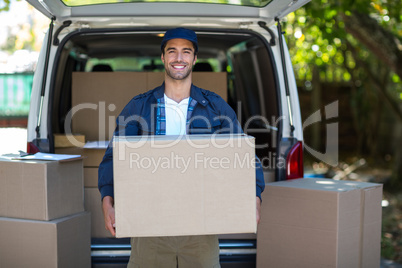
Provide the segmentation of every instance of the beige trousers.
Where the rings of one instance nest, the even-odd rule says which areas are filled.
[[[131,238],[131,256],[127,267],[130,268],[210,268],[220,268],[219,259],[219,246],[218,237],[215,235],[210,235],[206,236],[186,236],[164,237],[149,237]]]

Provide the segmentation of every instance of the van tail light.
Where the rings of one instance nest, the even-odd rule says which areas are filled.
[[[296,142],[293,146],[288,153],[286,160],[287,165],[286,168],[286,180],[301,178],[304,176],[303,159],[303,145],[301,141]]]
[[[39,149],[33,142],[28,142],[27,145],[27,153],[30,154],[34,154],[41,151]]]

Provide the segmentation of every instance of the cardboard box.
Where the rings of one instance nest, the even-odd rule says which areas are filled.
[[[116,223],[116,237],[123,237],[195,235],[240,233],[256,233],[256,207],[255,203],[256,191],[254,138],[246,135],[189,135],[181,138],[174,136],[116,137],[114,143],[114,180]]]
[[[83,133],[88,141],[110,140],[115,128],[115,122],[117,117],[125,106],[134,96],[152,89],[162,84],[164,77],[164,72],[74,72],[72,82],[72,104],[74,111],[72,115],[72,129],[73,133]],[[227,100],[227,80],[225,72],[216,73],[210,72],[202,72],[198,73],[193,73],[193,83],[199,87],[213,91]]]
[[[96,188],[85,188],[85,210],[91,213],[91,238],[110,238],[114,237],[105,228],[104,218],[102,210],[101,197],[99,190]]]
[[[39,221],[10,218],[0,218],[0,267],[5,267],[9,268],[18,267],[28,267],[33,268],[56,267],[63,268],[78,267],[82,268],[91,267],[90,228],[90,215],[86,212],[80,213],[50,221]]]
[[[85,144],[85,136],[83,135],[62,134],[61,134],[54,134],[54,144],[55,148],[75,147],[83,147]]]
[[[99,167],[105,153],[106,149],[96,149],[73,147],[69,147],[71,148],[55,148],[55,153],[60,154],[64,154],[81,155],[83,158],[83,163],[84,167]]]
[[[96,167],[84,167],[84,187],[89,188],[98,188],[98,168]]]
[[[31,160],[11,160],[2,158],[0,161],[0,216],[7,217],[43,220],[51,220],[57,218],[84,211],[83,172],[83,164],[81,159],[67,162]]]
[[[257,235],[257,267],[309,267],[338,267],[342,268],[353,267],[379,267],[380,263],[382,185],[350,181],[341,181],[326,179],[313,179],[308,178],[295,180],[268,183],[263,194],[263,202],[261,220]]]

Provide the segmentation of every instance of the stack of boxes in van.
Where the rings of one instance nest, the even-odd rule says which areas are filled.
[[[56,143],[56,136],[55,139],[55,152],[61,154],[72,154],[81,155],[83,158],[83,173],[84,195],[84,202],[85,210],[91,213],[91,237],[96,238],[100,238],[111,237],[110,233],[105,230],[103,216],[101,208],[101,197],[98,188],[98,168],[106,149],[102,146],[92,146],[92,148],[84,148],[85,142],[80,140],[82,136],[84,141],[86,136],[82,135],[71,135],[69,140],[73,142],[63,144]]]
[[[81,159],[68,161],[14,160],[9,158],[0,158],[0,267],[90,267],[91,263],[90,236],[90,214],[84,211],[83,200],[83,187],[82,180],[83,172]]]

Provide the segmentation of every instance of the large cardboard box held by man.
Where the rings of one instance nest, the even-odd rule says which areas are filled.
[[[8,218],[0,218],[0,267],[9,268],[18,268],[22,267],[37,268],[51,267],[66,268],[76,267],[77,268],[87,268],[91,267],[90,229],[90,216],[88,212],[80,213],[50,221],[42,221]]]
[[[296,180],[268,183],[263,194],[263,203],[260,223],[257,236],[257,267],[266,268],[294,267],[319,268],[323,267],[356,268],[378,268],[380,264],[381,228],[381,215],[382,185],[371,183],[306,178]]]
[[[167,136],[116,137],[114,141],[114,180],[116,223],[116,237],[122,237],[197,235],[237,233],[256,233],[256,180],[254,138],[246,135],[189,135],[183,137]]]
[[[84,211],[83,172],[83,163],[81,159],[66,162],[54,161],[32,160],[12,160],[4,158],[0,158],[0,216],[6,217],[41,220],[51,220]]]

